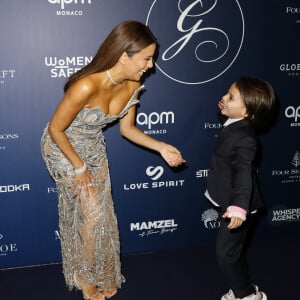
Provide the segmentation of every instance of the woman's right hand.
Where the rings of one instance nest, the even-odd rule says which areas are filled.
[[[186,162],[183,158],[179,150],[173,146],[168,144],[163,143],[165,144],[163,146],[160,150],[160,153],[164,160],[172,167],[177,167],[182,164]]]
[[[78,197],[81,193],[83,190],[85,194],[89,197],[93,195],[95,191],[94,188],[93,180],[92,179],[91,173],[87,168],[84,172],[75,175],[75,180],[73,186],[74,190],[77,190]]]

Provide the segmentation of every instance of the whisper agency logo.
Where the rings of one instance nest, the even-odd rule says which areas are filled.
[[[152,4],[148,13],[146,22],[159,40],[159,55],[156,61],[156,67],[166,76],[172,80],[184,84],[202,84],[216,79],[228,70],[237,58],[243,43],[244,35],[244,19],[242,11],[238,1],[202,0],[155,0]],[[164,26],[162,26],[161,20],[164,20]]]

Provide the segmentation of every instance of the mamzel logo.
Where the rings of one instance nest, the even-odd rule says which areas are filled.
[[[161,234],[169,233],[173,233],[178,227],[178,225],[176,224],[174,219],[169,219],[167,220],[160,220],[143,222],[131,223],[130,226],[130,231],[140,231],[139,236],[143,237],[146,236],[158,234],[163,235]]]
[[[165,76],[177,82],[185,84],[201,84],[211,81],[220,76],[228,70],[237,58],[243,43],[244,35],[244,20],[242,11],[238,1],[202,0],[155,0],[152,4],[148,14],[146,22],[156,34],[157,37],[160,42],[160,55],[157,59],[156,66]],[[155,20],[164,19],[168,14],[168,22],[163,27]],[[223,21],[216,24],[216,20]]]

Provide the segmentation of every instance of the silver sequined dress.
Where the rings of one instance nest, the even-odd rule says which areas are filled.
[[[60,231],[63,266],[63,270],[67,286],[71,289],[77,286],[77,282],[94,285],[101,291],[119,288],[124,280],[120,270],[120,247],[118,226],[111,194],[111,185],[104,137],[102,131],[104,127],[125,115],[130,107],[138,102],[136,97],[141,87],[135,91],[125,107],[118,115],[105,115],[100,108],[83,109],[79,112],[65,132],[75,150],[86,164],[92,175],[95,192],[93,197],[87,198],[83,190],[79,197],[73,186],[75,176],[74,169],[49,135],[47,126],[44,131],[41,141],[42,155],[49,171],[57,186],[58,196],[59,227]]]

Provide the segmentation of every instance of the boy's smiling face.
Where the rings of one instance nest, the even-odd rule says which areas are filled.
[[[247,110],[244,101],[243,101],[239,91],[236,86],[235,83],[233,83],[227,93],[222,98],[219,102],[218,105],[220,109],[222,114],[230,118],[237,119],[243,118],[247,117]]]

